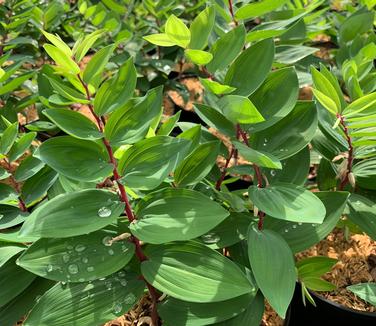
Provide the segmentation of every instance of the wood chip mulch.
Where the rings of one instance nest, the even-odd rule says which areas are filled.
[[[364,234],[356,234],[350,235],[349,239],[347,240],[342,229],[335,229],[333,232],[315,246],[297,255],[297,259],[312,256],[327,256],[331,258],[338,259],[338,261],[331,271],[323,276],[324,279],[336,285],[337,289],[330,292],[320,292],[319,294],[330,300],[346,306],[353,309],[370,312],[376,312],[376,308],[357,297],[351,292],[346,289],[347,286],[360,283],[369,282],[376,282],[376,242]]]

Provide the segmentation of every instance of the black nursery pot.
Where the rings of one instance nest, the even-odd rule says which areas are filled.
[[[303,305],[300,285],[297,284],[292,302],[291,302],[289,310],[285,321],[284,326],[376,326],[376,313],[362,312],[348,308],[344,306],[326,299],[312,292],[310,292],[315,302],[317,307],[314,306],[306,300],[306,306]]]

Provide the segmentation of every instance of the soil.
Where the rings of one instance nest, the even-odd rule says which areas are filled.
[[[376,282],[376,242],[364,234],[356,234],[350,235],[349,239],[347,240],[342,229],[336,229],[319,243],[311,248],[297,255],[297,260],[311,256],[325,256],[339,260],[329,273],[325,274],[322,278],[337,286],[336,290],[329,292],[323,292],[317,293],[328,299],[356,310],[371,312],[376,312],[376,308],[368,303],[357,297],[351,292],[346,289],[347,286],[360,283],[369,282]]]

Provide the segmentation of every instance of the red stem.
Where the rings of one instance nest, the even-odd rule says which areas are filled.
[[[253,167],[255,171],[257,180],[257,186],[260,188],[264,187],[263,186],[263,179],[261,171],[258,165],[253,163]],[[265,213],[261,211],[259,212],[258,213],[259,220],[258,223],[258,229],[261,230],[263,229],[263,226],[265,214]],[[245,144],[249,147],[249,143],[246,132],[241,129],[239,124],[237,127],[242,138]]]
[[[337,113],[337,118],[340,119],[340,125],[342,126],[348,145],[348,155],[347,164],[346,175],[343,177],[339,186],[339,190],[342,191],[349,182],[349,174],[350,174],[352,170],[352,166],[354,158],[353,154],[354,150],[352,143],[352,140],[349,134],[349,132],[347,126],[345,122],[345,118],[341,115]]]
[[[109,142],[106,138],[102,138],[103,143],[105,146],[109,156],[110,161],[113,165],[113,171],[114,179],[118,186],[120,193],[121,200],[125,203],[125,212],[128,219],[132,224],[136,219],[129,202],[127,194],[124,185],[120,181],[121,178],[117,168],[117,162],[114,156],[113,150]],[[149,283],[144,279],[149,292],[152,299],[152,326],[158,326],[158,322],[159,318],[157,311],[157,305],[158,295],[156,289]],[[140,262],[142,262],[148,259],[142,250],[140,241],[137,237],[133,236],[129,239],[134,243],[135,247],[135,252]],[[90,102],[88,105],[90,111],[94,117],[97,122],[98,127],[101,132],[104,132],[105,120],[103,117],[98,116],[95,112],[93,107]],[[81,78],[80,74],[76,75],[85,90],[87,99],[90,101],[91,99],[90,93],[87,85]]]
[[[231,16],[233,21],[236,26],[238,26],[238,24],[237,20],[236,20],[234,15],[233,8],[232,0],[228,0],[228,3]]]
[[[225,178],[228,166],[230,162],[232,157],[233,157],[235,153],[235,149],[233,146],[230,151],[229,155],[226,160],[223,170],[220,177],[216,183],[215,189],[220,190],[222,184]]]

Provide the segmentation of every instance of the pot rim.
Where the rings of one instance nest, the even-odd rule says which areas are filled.
[[[361,315],[365,316],[374,317],[376,318],[376,312],[370,312],[358,310],[351,308],[348,307],[342,304],[332,301],[313,291],[309,290],[310,294],[314,296],[316,298],[329,304],[334,306],[339,309],[347,311],[352,313]]]

